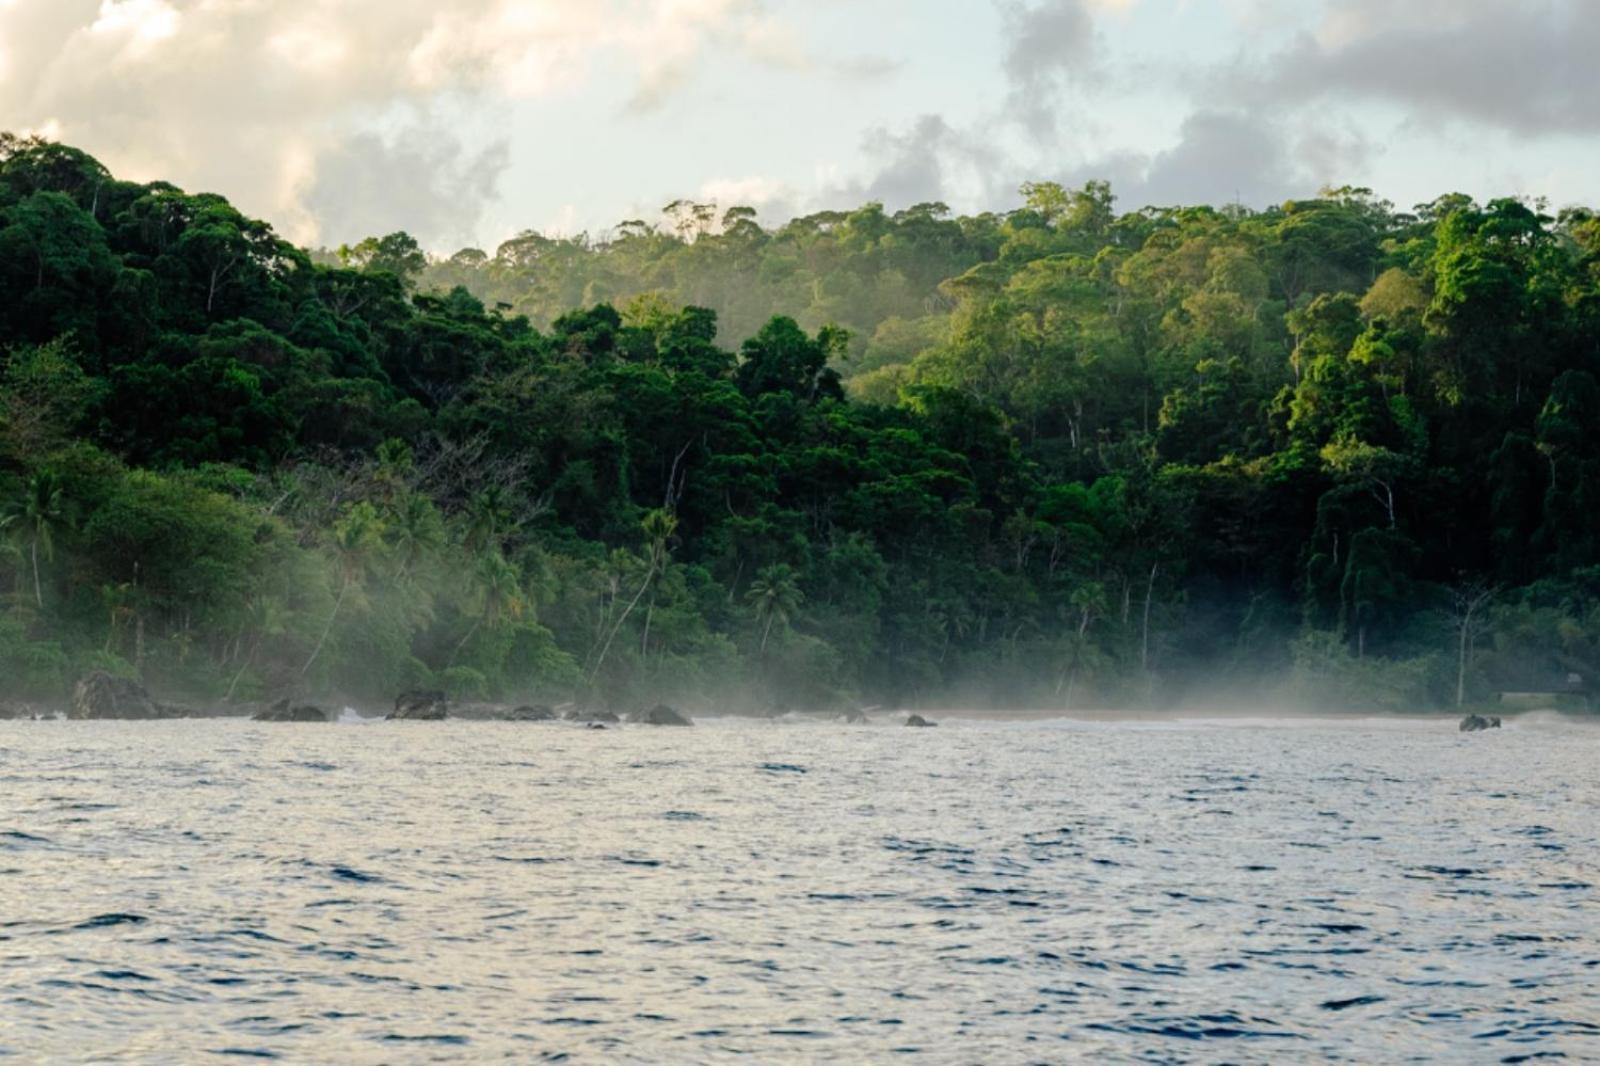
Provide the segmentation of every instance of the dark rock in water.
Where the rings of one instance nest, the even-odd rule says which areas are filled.
[[[69,717],[76,719],[119,719],[148,720],[185,717],[187,713],[183,709],[161,704],[152,698],[144,687],[134,680],[116,676],[100,670],[86,676],[75,685]]]
[[[542,704],[521,704],[517,705],[475,702],[453,702],[448,705],[449,717],[454,720],[490,722],[547,722],[559,720],[560,716],[554,709]]]
[[[591,724],[602,723],[616,724],[621,720],[616,714],[608,710],[581,710],[573,708],[569,710],[563,715],[563,719],[568,721]]]
[[[448,716],[449,706],[444,692],[437,690],[412,690],[403,693],[396,698],[394,710],[386,717],[390,720],[444,721]]]
[[[292,706],[289,700],[285,699],[252,716],[252,721],[285,723],[314,722],[325,723],[331,721],[330,717],[323,709],[310,705]]]
[[[451,701],[448,706],[449,718],[456,720],[501,722],[515,720],[517,710],[513,705],[483,702],[473,702]]]
[[[692,721],[674,709],[663,704],[659,704],[652,708],[630,715],[628,720],[633,723],[655,726],[692,726]]]
[[[834,721],[844,724],[859,725],[868,724],[869,720],[866,714],[860,710],[850,710],[841,713],[835,716]]]
[[[591,721],[584,727],[589,730],[605,730],[607,727],[599,722]]]
[[[908,727],[919,728],[928,728],[935,727],[937,723],[929,721],[919,715],[913,714],[907,718],[905,725]]]
[[[1494,716],[1481,716],[1474,713],[1463,718],[1459,726],[1459,732],[1475,732],[1502,728],[1501,718]]]
[[[61,716],[57,712],[31,703],[6,701],[0,700],[0,721],[12,720],[25,721],[37,721],[50,720]]]

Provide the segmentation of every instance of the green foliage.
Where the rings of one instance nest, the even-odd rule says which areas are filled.
[[[1448,196],[1406,215],[1357,188],[1267,209],[1161,208],[1118,213],[1108,185],[1027,184],[1016,211],[957,219],[941,204],[819,213],[767,230],[750,209],[678,201],[657,225],[629,220],[602,239],[521,234],[497,248],[432,260],[403,232],[312,258],[217,196],[118,181],[81,151],[0,136],[0,666],[20,691],[58,698],[83,669],[113,668],[209,699],[258,698],[304,686],[375,702],[408,685],[439,684],[461,698],[813,706],[943,700],[1065,705],[1172,700],[1225,688],[1270,689],[1344,706],[1403,707],[1600,669],[1600,541],[1591,518],[1600,495],[1600,277],[1593,215]],[[1448,589],[1496,588],[1465,641],[1450,623]]]
[[[1354,655],[1339,634],[1322,631],[1310,631],[1292,643],[1293,668],[1285,695],[1294,705],[1319,710],[1358,709],[1384,711],[1409,711],[1438,702],[1430,690],[1431,677],[1440,667],[1439,656],[1405,659],[1378,659]]]
[[[399,232],[381,238],[369,237],[354,246],[342,246],[337,253],[339,261],[344,265],[371,274],[386,273],[409,285],[428,265],[427,257],[416,240],[408,234]]]
[[[490,694],[489,680],[480,671],[464,666],[456,666],[443,671],[439,676],[439,682],[449,697],[456,700],[471,700],[487,698]]]

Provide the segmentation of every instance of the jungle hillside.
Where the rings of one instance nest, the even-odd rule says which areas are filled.
[[[83,673],[102,668],[213,705],[304,693],[378,702],[407,687],[442,687],[455,699],[535,699],[753,710],[854,705],[1078,708],[1265,705],[1381,709],[1454,708],[1600,670],[1600,219],[1591,211],[1449,194],[1405,211],[1357,187],[1261,210],[1199,206],[1120,209],[1109,186],[1025,185],[1012,211],[957,217],[942,204],[819,213],[768,227],[751,208],[682,201],[596,236],[520,235],[496,247],[433,257],[403,232],[335,249],[298,249],[218,195],[119,180],[89,155],[60,143],[0,136],[0,672],[8,697],[60,701]]]

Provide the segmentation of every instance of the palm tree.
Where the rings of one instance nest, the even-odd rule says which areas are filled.
[[[22,550],[12,539],[7,539],[0,547],[0,552],[10,564],[14,566],[14,579],[13,598],[19,610],[25,595],[24,588],[26,578],[26,567]],[[13,512],[0,513],[0,533],[6,530],[16,523],[17,515]]]
[[[307,674],[319,655],[334,626],[349,592],[364,576],[367,558],[372,549],[381,542],[383,524],[375,509],[368,503],[362,502],[351,507],[345,517],[334,525],[332,546],[341,582],[334,608],[316,645],[300,672],[301,676]]]
[[[1096,582],[1088,582],[1079,586],[1070,594],[1068,601],[1076,614],[1076,626],[1074,634],[1069,640],[1070,653],[1058,676],[1055,693],[1059,697],[1065,687],[1066,694],[1065,701],[1068,706],[1072,704],[1077,678],[1087,644],[1087,633],[1090,626],[1104,613],[1106,606],[1104,586]]]
[[[389,439],[378,445],[375,454],[376,462],[373,474],[376,491],[383,501],[390,502],[397,496],[404,493],[415,468],[415,459],[412,449],[403,440]]]
[[[224,702],[231,700],[238,684],[245,672],[253,665],[265,638],[279,636],[288,630],[289,613],[282,601],[270,595],[262,594],[252,598],[246,607],[247,627],[254,633],[251,647],[242,664],[234,676],[224,697]]]
[[[396,576],[403,577],[416,565],[444,546],[444,530],[437,511],[430,500],[421,494],[410,494],[390,512],[389,527],[393,546],[400,564]]]
[[[646,539],[646,572],[638,590],[620,616],[612,626],[590,672],[590,684],[596,678],[617,634],[654,580],[665,567],[670,553],[670,542],[678,527],[678,520],[672,512],[664,509],[656,509],[648,512],[642,520],[641,527]]]
[[[511,515],[504,491],[497,487],[492,486],[475,493],[469,501],[464,516],[463,544],[470,552],[477,553],[492,547],[498,549],[503,535],[511,523]]]
[[[786,564],[774,564],[761,569],[746,594],[746,602],[754,608],[757,622],[762,625],[761,654],[765,655],[771,632],[776,623],[786,628],[804,600],[804,595],[798,586],[794,569]]]
[[[30,479],[21,500],[13,502],[5,519],[5,526],[16,524],[28,542],[37,606],[43,607],[40,556],[49,561],[53,559],[55,537],[68,520],[64,489],[59,478],[51,472],[41,471]]]
[[[100,589],[101,600],[108,613],[108,628],[104,651],[110,654],[116,645],[119,632],[125,623],[137,615],[135,604],[138,588],[131,582],[105,583]]]
[[[482,605],[480,613],[454,650],[447,665],[453,665],[457,656],[481,627],[487,625],[492,629],[504,618],[521,619],[527,607],[527,599],[523,589],[523,573],[521,568],[497,550],[480,557],[475,572],[475,579],[482,597]]]

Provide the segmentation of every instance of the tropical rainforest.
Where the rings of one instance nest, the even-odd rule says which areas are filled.
[[[1269,208],[1153,207],[1119,212],[1108,186],[1025,185],[1013,211],[956,217],[942,204],[818,213],[768,228],[752,209],[683,202],[594,238],[521,234],[496,248],[433,258],[402,232],[331,250],[301,250],[217,196],[119,180],[86,153],[54,142],[0,135],[0,672],[9,695],[58,700],[85,671],[103,669],[220,705],[298,691],[377,701],[409,686],[437,686],[459,699],[550,699],[761,710],[849,705],[1093,707],[1262,703],[1369,708],[1455,707],[1600,667],[1600,217],[1585,210],[1448,195],[1405,212],[1355,187]]]

